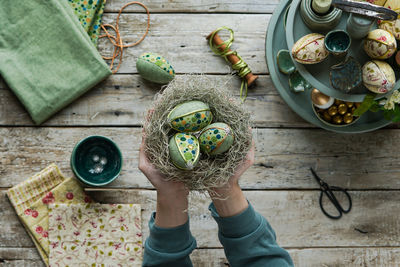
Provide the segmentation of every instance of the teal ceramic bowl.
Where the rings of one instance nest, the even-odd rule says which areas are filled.
[[[122,155],[117,145],[109,138],[102,136],[89,136],[78,142],[72,152],[71,159],[71,167],[76,177],[84,183],[91,186],[103,186],[108,184],[115,180],[121,172],[123,159],[122,160]]]

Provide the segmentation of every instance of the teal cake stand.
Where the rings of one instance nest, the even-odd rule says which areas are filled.
[[[282,0],[276,9],[269,23],[266,39],[266,59],[270,75],[277,90],[283,99],[289,106],[290,108],[305,120],[317,126],[333,132],[344,133],[360,133],[372,131],[381,128],[390,124],[391,122],[385,119],[382,112],[373,113],[369,111],[362,115],[359,120],[353,124],[343,127],[337,127],[325,124],[315,114],[312,107],[311,98],[311,89],[300,93],[294,93],[289,89],[288,76],[280,72],[277,65],[276,57],[279,50],[284,49],[291,51],[291,47],[288,48],[284,23],[285,14],[291,4],[292,0]],[[304,29],[304,32],[308,32],[310,29]],[[328,68],[325,72],[329,72]]]

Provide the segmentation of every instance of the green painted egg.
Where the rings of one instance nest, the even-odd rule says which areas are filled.
[[[160,55],[153,53],[143,53],[138,59],[136,63],[137,70],[143,78],[152,82],[161,84],[165,84],[171,81],[175,76],[175,72],[173,68],[170,64],[165,58]]]
[[[210,155],[215,155],[223,153],[227,151],[232,145],[234,141],[234,136],[230,126],[224,123],[213,123],[202,130],[199,139],[201,151],[202,151]]]
[[[211,123],[213,117],[208,105],[200,101],[189,101],[178,105],[169,113],[168,117],[168,121],[171,127],[176,130],[182,132],[194,132],[199,131]]]
[[[172,162],[177,168],[185,170],[190,170],[194,168],[198,162],[200,157],[200,150],[199,143],[198,139],[194,136],[190,134],[184,133],[176,133],[170,140],[169,145],[169,149],[170,157]]]

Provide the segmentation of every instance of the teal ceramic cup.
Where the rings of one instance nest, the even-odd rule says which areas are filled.
[[[109,138],[102,136],[89,136],[78,142],[72,152],[71,159],[71,168],[78,179],[84,183],[91,186],[103,186],[108,184],[115,180],[121,172],[123,159],[121,152],[116,144]]]
[[[342,30],[333,30],[335,31],[330,31],[325,37],[324,43],[326,50],[332,54],[337,57],[342,57],[346,56],[351,44],[351,40],[350,36],[346,31]]]

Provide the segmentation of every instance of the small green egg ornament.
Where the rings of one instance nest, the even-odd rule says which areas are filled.
[[[194,132],[199,131],[211,123],[213,117],[208,105],[200,101],[188,101],[178,105],[169,113],[168,117],[168,121],[171,127],[176,130],[180,132]]]
[[[175,76],[175,72],[173,68],[170,64],[165,58],[160,55],[153,53],[143,53],[138,59],[136,63],[137,70],[143,78],[152,82],[160,84],[165,84],[171,81]]]
[[[199,139],[201,151],[202,151],[210,155],[214,155],[221,154],[227,151],[232,145],[234,141],[234,136],[230,126],[224,123],[213,123],[202,130]]]
[[[190,134],[184,133],[176,133],[170,140],[169,145],[169,149],[170,157],[172,162],[177,168],[185,170],[192,170],[197,164],[199,160],[200,156],[200,150],[199,143],[198,139],[194,136]]]

